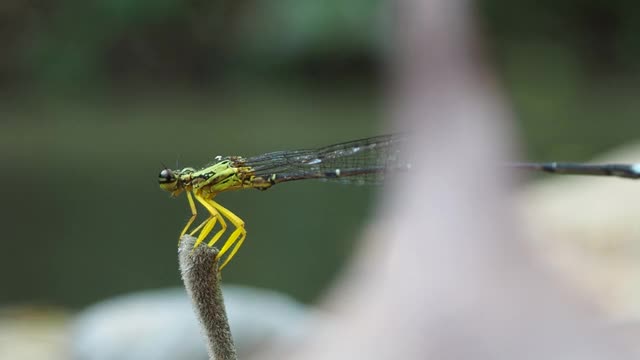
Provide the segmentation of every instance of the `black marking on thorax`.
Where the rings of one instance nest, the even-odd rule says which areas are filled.
[[[268,177],[268,181],[271,185],[275,185],[276,183],[277,178],[278,180],[278,176],[277,174],[273,174]]]

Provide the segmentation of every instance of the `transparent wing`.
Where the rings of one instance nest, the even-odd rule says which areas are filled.
[[[244,165],[253,168],[256,176],[267,178],[273,178],[274,183],[305,179],[319,179],[346,183],[365,184],[379,184],[385,177],[394,172],[406,170],[410,167],[410,161],[403,156],[401,145],[406,141],[407,135],[385,135],[337,144],[315,149],[291,151],[281,151],[269,153],[245,159]]]

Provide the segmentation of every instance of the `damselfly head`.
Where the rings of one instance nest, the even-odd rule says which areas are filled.
[[[172,193],[173,194],[180,190],[179,178],[179,174],[174,173],[172,170],[165,167],[160,173],[158,179],[160,187],[164,190]]]

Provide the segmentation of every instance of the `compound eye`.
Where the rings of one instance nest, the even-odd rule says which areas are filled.
[[[159,177],[159,181],[162,182],[167,183],[174,182],[176,179],[173,173],[170,169],[164,169],[160,172]]]

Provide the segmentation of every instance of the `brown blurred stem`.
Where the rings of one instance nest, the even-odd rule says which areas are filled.
[[[209,357],[215,360],[228,360],[237,359],[236,353],[224,304],[223,296],[220,286],[221,278],[216,257],[218,249],[202,245],[193,250],[196,238],[185,234],[181,239],[179,250],[179,259],[181,274],[185,287],[191,299],[206,337]]]

